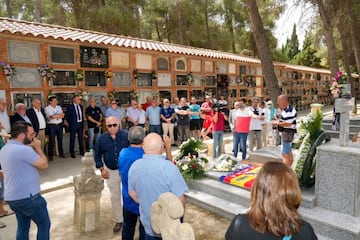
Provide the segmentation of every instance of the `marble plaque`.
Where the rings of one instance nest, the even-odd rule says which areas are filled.
[[[257,67],[256,71],[257,73],[257,75],[262,75],[262,68],[261,67]]]
[[[157,57],[157,69],[160,70],[169,70],[169,62],[168,58],[163,57],[159,57],[158,59]]]
[[[263,77],[256,77],[256,86],[259,87],[263,85]]]
[[[191,71],[194,72],[201,72],[201,60],[191,60]]]
[[[225,62],[219,62],[217,63],[218,73],[221,74],[226,74],[227,72],[227,63]]]
[[[151,90],[137,89],[138,95],[139,93],[138,102],[140,103],[144,103],[146,102],[146,98],[147,96],[151,96],[152,98],[153,94]]]
[[[42,79],[39,73],[37,68],[23,68],[17,67],[16,70],[16,74],[12,76],[11,77],[11,87],[14,88],[40,88]]]
[[[114,72],[112,78],[113,82],[113,86],[116,87],[122,87],[120,86],[130,87],[131,85],[131,77],[130,72]]]
[[[229,85],[232,86],[236,86],[237,85],[236,81],[236,77],[234,76],[230,76],[230,81]]]
[[[186,64],[185,59],[177,59],[176,62],[176,70],[186,71]]]
[[[260,88],[255,88],[255,96],[262,96],[262,89]]]
[[[229,74],[236,74],[236,64],[232,63],[229,63]]]
[[[40,63],[39,46],[39,44],[35,43],[28,43],[22,42],[8,41],[8,45],[9,61],[13,62],[24,63]]]
[[[195,81],[191,84],[194,86],[201,86],[203,85],[201,80],[202,78],[202,76],[201,75],[193,74],[193,79]]]
[[[123,52],[112,51],[111,53],[112,61],[112,67],[118,67],[129,68],[129,53]]]
[[[173,85],[171,83],[171,74],[169,73],[159,73],[157,77],[158,77],[158,86],[160,87],[169,86]]]
[[[213,73],[214,72],[213,67],[213,62],[207,61],[205,61],[205,72],[209,73]]]
[[[100,97],[101,98],[103,96],[105,96],[106,98],[107,94],[106,92],[101,92],[99,91],[95,92],[91,92],[90,90],[89,95],[89,96],[95,99],[96,100],[96,104],[97,106],[101,105]],[[88,103],[87,106],[89,105]]]
[[[152,69],[152,55],[140,54],[136,54],[136,68],[139,69]]]

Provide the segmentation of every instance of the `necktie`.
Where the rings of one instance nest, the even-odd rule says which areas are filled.
[[[78,123],[79,122],[81,121],[81,115],[80,114],[81,110],[79,105],[76,105],[76,110]]]

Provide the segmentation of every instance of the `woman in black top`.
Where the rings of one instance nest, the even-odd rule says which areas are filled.
[[[280,162],[266,162],[263,166],[257,177],[251,190],[250,209],[248,213],[243,215],[239,214],[233,220],[226,233],[225,240],[279,240],[283,239],[290,240],[318,240],[316,235],[310,224],[302,219],[297,210],[301,202],[301,193],[297,178],[291,168]]]

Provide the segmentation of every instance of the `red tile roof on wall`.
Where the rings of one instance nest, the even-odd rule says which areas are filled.
[[[260,64],[260,60],[252,57],[242,56],[230,53],[213,50],[180,45],[144,39],[140,39],[98,32],[53,25],[34,22],[23,21],[6,18],[0,18],[0,33],[5,33],[18,34],[37,37],[50,38],[58,40],[65,40],[78,41],[83,43],[96,44],[101,44],[121,47],[142,49],[147,50],[181,54],[205,57],[237,61]]]
[[[144,39],[135,38],[111,34],[73,28],[47,24],[34,22],[23,21],[7,18],[0,18],[0,33],[21,34],[19,35],[41,37],[50,39],[63,40],[78,41],[82,43],[95,44],[100,44],[120,47],[141,49],[146,50],[180,54],[211,58],[235,61],[247,63],[261,64],[260,60],[252,57],[242,56],[236,54],[214,50],[174,44]],[[330,74],[328,70],[288,64],[284,63],[274,62],[275,66],[287,68],[290,70],[309,71]]]

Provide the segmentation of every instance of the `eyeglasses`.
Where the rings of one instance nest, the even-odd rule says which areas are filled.
[[[118,104],[116,102],[112,102],[112,104]]]
[[[110,128],[114,127],[114,128],[118,126],[118,124],[116,123],[112,124],[108,124],[107,127]]]

